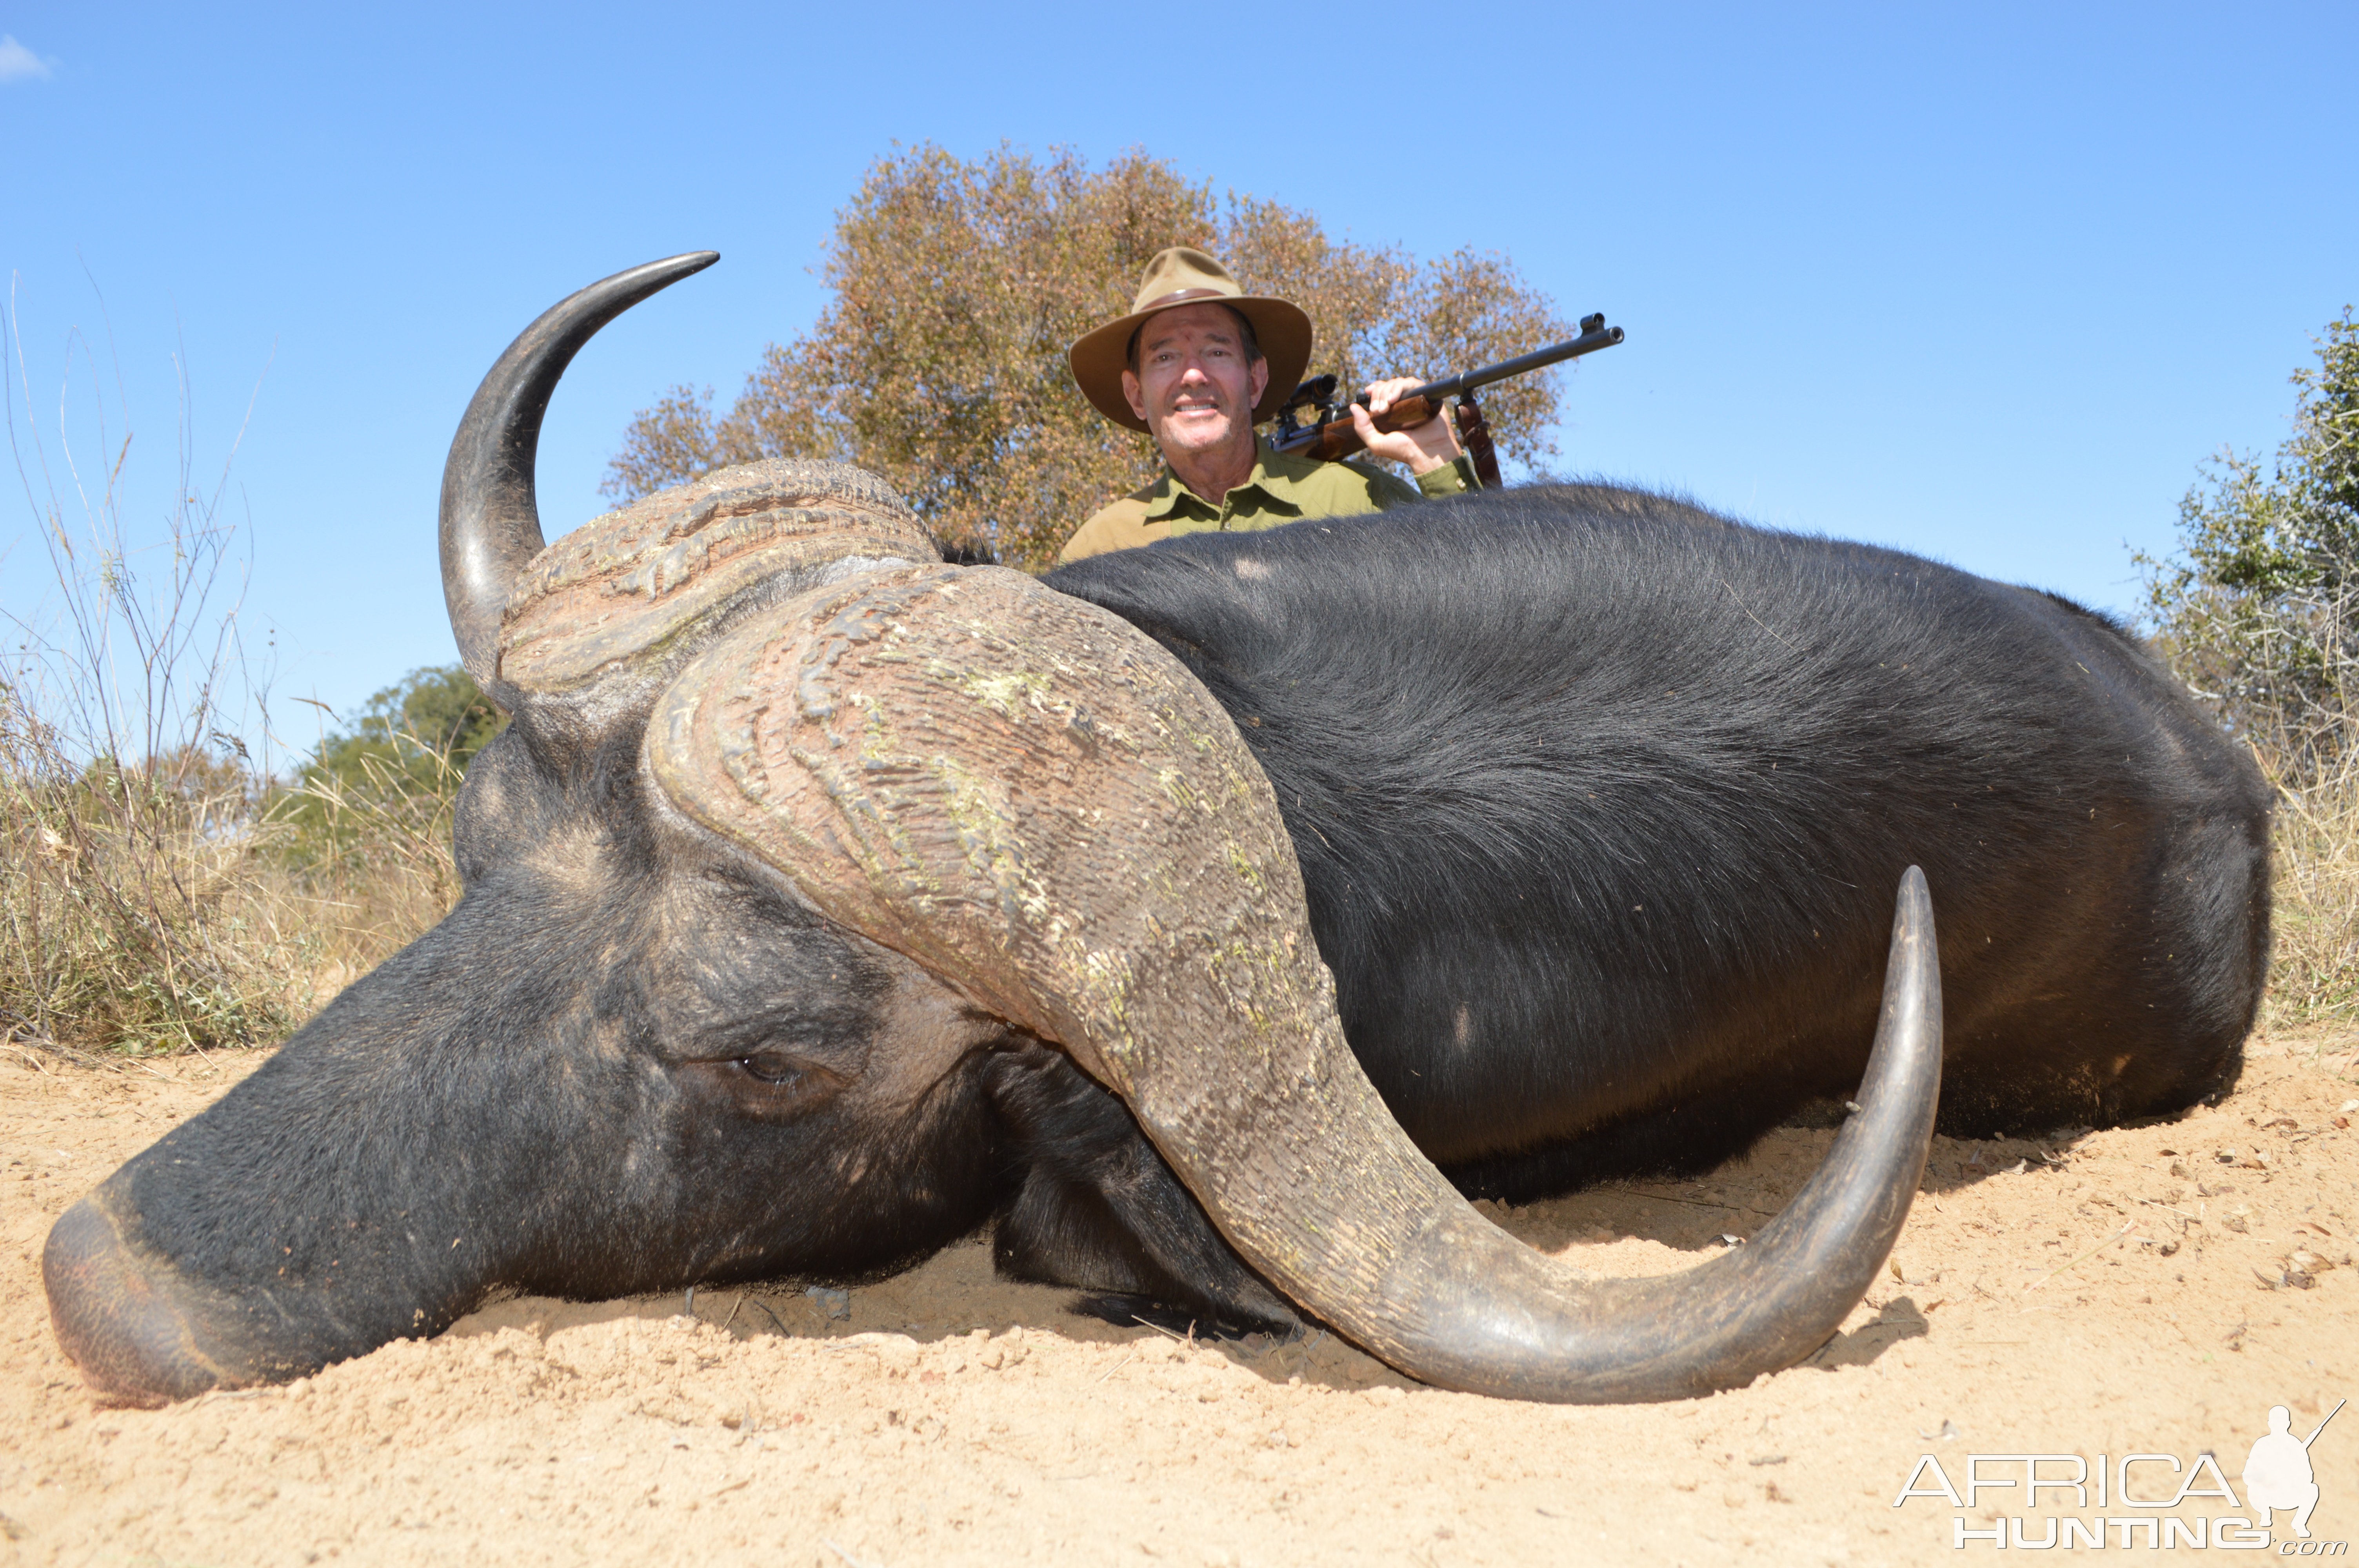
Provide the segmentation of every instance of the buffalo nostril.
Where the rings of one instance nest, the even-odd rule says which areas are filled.
[[[168,1264],[136,1258],[106,1207],[103,1191],[75,1205],[52,1227],[43,1256],[43,1274],[55,1333],[63,1349],[103,1402],[151,1407],[193,1396],[234,1379],[197,1347],[190,1321],[179,1301],[180,1284]]]

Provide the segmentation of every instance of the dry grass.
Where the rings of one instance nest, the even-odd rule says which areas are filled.
[[[2359,624],[2359,589],[2346,583],[2263,597],[2187,584],[2192,577],[2181,575],[2160,616],[2155,644],[2198,699],[2243,741],[2276,793],[2273,838],[2273,953],[2265,1014],[2273,1023],[2347,1022],[2359,1016],[2359,648],[2347,631]]]
[[[240,635],[238,592],[247,565],[223,514],[229,460],[208,489],[195,475],[187,382],[168,460],[142,468],[106,344],[71,334],[59,398],[36,404],[13,306],[0,322],[10,362],[0,378],[8,443],[30,524],[4,544],[12,579],[0,665],[0,1044],[66,1053],[160,1054],[277,1042],[342,986],[439,918],[457,895],[448,847],[453,770],[413,769],[400,781],[367,776],[288,785],[275,776],[266,670],[250,665]],[[46,558],[43,601],[22,597]],[[162,518],[162,527],[126,527],[126,514]],[[36,423],[36,406],[56,408],[54,427]]]
[[[459,891],[449,851],[449,811],[458,775],[445,769],[428,789],[342,789],[332,780],[315,780],[299,791],[275,786],[235,760],[186,749],[131,768],[103,759],[79,763],[12,688],[0,689],[0,1039],[65,1052],[148,1054],[276,1043],[346,984],[442,916]],[[290,807],[309,798],[331,830],[295,827]]]
[[[2279,789],[2274,836],[2274,942],[2267,1010],[2272,1018],[2294,1022],[2347,1020],[2359,1015],[2359,755],[2348,751],[2298,788],[2281,757],[2256,747],[2255,758]]]
[[[237,784],[194,753],[126,768],[105,757],[75,763],[58,728],[32,709],[20,687],[0,687],[0,806],[7,829],[0,843],[1,1037],[67,1048],[153,1054],[243,1042],[283,1028],[291,1015],[285,986],[255,983],[288,944],[283,930],[245,892],[255,838],[251,805]]]

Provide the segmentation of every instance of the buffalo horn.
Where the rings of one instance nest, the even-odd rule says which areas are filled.
[[[689,253],[617,273],[565,298],[537,319],[513,342],[481,383],[455,435],[446,463],[440,497],[440,553],[446,602],[464,665],[482,686],[499,696],[498,636],[502,610],[517,573],[544,546],[536,502],[535,466],[538,440],[547,406],[566,366],[590,338],[616,316],[655,292],[718,261],[718,252]]]
[[[1856,1113],[1787,1212],[1745,1245],[1671,1279],[1592,1279],[1514,1240],[1473,1209],[1394,1121],[1347,1045],[1310,928],[1299,871],[1268,782],[1223,710],[1166,650],[1117,617],[1005,569],[918,566],[872,573],[785,601],[706,649],[660,699],[646,743],[663,788],[690,816],[778,867],[831,918],[925,965],[985,1008],[1063,1048],[1117,1094],[1239,1254],[1294,1301],[1406,1374],[1460,1390],[1557,1401],[1636,1401],[1700,1395],[1788,1365],[1821,1346],[1864,1293],[1905,1219],[1929,1148],[1940,1064],[1940,1006],[1930,899],[1916,869],[1902,879],[1879,1027]]]

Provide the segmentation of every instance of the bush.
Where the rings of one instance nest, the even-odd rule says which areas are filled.
[[[2295,431],[2266,469],[2258,458],[2223,451],[2180,502],[2180,554],[2167,562],[2141,555],[2150,623],[2175,667],[2239,734],[2279,752],[2299,781],[2335,768],[2349,747],[2359,619],[2359,331],[2348,308],[2320,341],[2318,366],[2297,369]]]
[[[360,849],[382,832],[386,816],[436,818],[444,824],[467,763],[505,725],[505,719],[463,668],[454,665],[421,668],[372,697],[345,731],[324,737],[313,760],[299,770],[295,786],[275,804],[273,817],[294,830],[287,848],[295,863],[314,864]]]
[[[293,784],[272,801],[266,813],[276,851],[293,884],[315,896],[321,919],[333,919],[341,947],[372,965],[437,922],[455,904],[461,892],[451,850],[454,804],[469,762],[507,722],[464,669],[455,665],[417,669],[396,686],[375,693],[346,730],[326,737]]]
[[[2282,792],[2277,822],[2277,938],[2271,1004],[2302,1017],[2359,1012],[2359,330],[2348,307],[2318,341],[2318,364],[2295,370],[2294,432],[2269,461],[2228,451],[2213,460],[2180,503],[2180,551],[2167,561],[2138,556],[2147,595],[2146,617],[2159,650],[2199,697],[2211,704]]]

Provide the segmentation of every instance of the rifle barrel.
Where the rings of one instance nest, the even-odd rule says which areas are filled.
[[[1613,326],[1588,332],[1574,340],[1560,342],[1498,363],[1457,374],[1419,386],[1404,395],[1404,398],[1420,396],[1435,401],[1560,363],[1623,342],[1625,334],[1620,326]]]
[[[1602,313],[1582,319],[1582,336],[1487,366],[1452,375],[1419,386],[1395,400],[1395,406],[1420,397],[1438,414],[1442,400],[1621,343],[1625,339],[1623,328],[1603,326]],[[1280,451],[1314,450],[1332,460],[1362,449],[1350,416],[1303,426],[1273,444]],[[1364,407],[1369,399],[1364,391],[1352,401]],[[1306,382],[1305,392],[1314,385]]]

